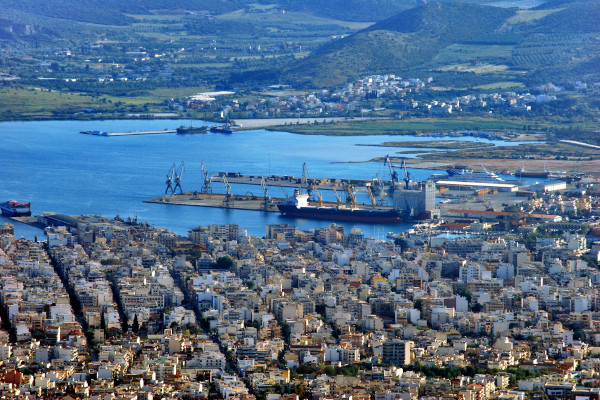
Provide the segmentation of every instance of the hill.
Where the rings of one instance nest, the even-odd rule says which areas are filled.
[[[414,7],[420,3],[418,0],[330,0],[326,1],[320,0],[280,0],[276,2],[280,7],[295,11],[302,12],[322,17],[345,21],[378,21],[387,18],[407,9]]]
[[[26,18],[30,21],[36,17],[47,17],[82,23],[123,26],[136,22],[130,15],[149,14],[156,10],[167,11],[198,11],[207,12],[218,15],[253,6],[257,3],[267,6],[277,7],[285,10],[299,12],[330,19],[345,21],[378,21],[400,12],[416,5],[419,0],[332,0],[328,1],[312,0],[274,0],[270,1],[240,0],[131,0],[126,2],[115,0],[107,0],[100,2],[93,0],[54,0],[46,2],[42,2],[35,0],[0,0],[0,7],[3,11],[4,18],[16,24],[22,24]],[[5,18],[10,15],[14,18]]]
[[[338,85],[369,74],[392,73],[402,76],[433,76],[439,85],[460,88],[483,86],[509,87],[560,79],[578,79],[600,73],[597,68],[590,68],[600,51],[597,35],[600,25],[600,0],[555,0],[532,10],[509,9],[465,3],[429,3],[402,12],[345,38],[326,45],[306,58],[291,65],[281,75],[283,80],[298,84],[323,86]]]
[[[568,1],[565,0],[557,1],[556,0],[538,7],[540,9],[556,9],[559,10],[537,21],[528,31],[532,33],[588,34],[600,32],[600,0]]]
[[[299,62],[287,70],[287,78],[300,83],[310,82],[319,85],[339,84],[369,73],[391,73],[405,71],[429,62],[447,45],[467,40],[492,33],[500,27],[506,19],[514,15],[515,11],[495,7],[456,3],[429,3],[401,13],[343,39],[323,47],[313,55]]]
[[[101,2],[93,0],[55,0],[43,2],[32,0],[0,0],[0,6],[4,12],[16,11],[24,15],[58,18],[69,21],[91,23],[105,25],[126,25],[136,21],[126,14],[143,14],[148,13],[152,10],[189,10],[198,11],[203,10],[218,13],[228,12],[241,7],[241,5],[225,0],[131,0],[126,2],[115,0],[105,0]]]

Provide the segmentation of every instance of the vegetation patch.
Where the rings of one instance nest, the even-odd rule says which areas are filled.
[[[442,140],[433,140],[429,141],[404,141],[384,142],[380,144],[358,144],[358,146],[370,146],[393,147],[415,148],[438,149],[445,149],[450,150],[480,148],[494,146],[494,144],[490,143],[466,141]]]

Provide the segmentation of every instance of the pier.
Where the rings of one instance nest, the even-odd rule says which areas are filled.
[[[339,186],[350,185],[359,190],[373,183],[369,180],[348,179],[326,178],[311,178],[297,177],[285,175],[281,176],[272,175],[268,176],[256,175],[247,175],[239,173],[224,172],[220,172],[211,176],[211,182],[224,182],[225,177],[230,184],[240,184],[261,185],[263,180],[269,186],[300,188],[304,188],[315,187],[320,190],[332,190],[334,187],[339,189]],[[387,181],[383,184],[389,184]]]
[[[80,131],[80,133],[85,134],[96,136],[125,136],[142,135],[163,134],[172,133],[176,133],[176,129],[169,129],[165,128],[164,130],[156,130],[138,131],[118,132],[96,131]]]

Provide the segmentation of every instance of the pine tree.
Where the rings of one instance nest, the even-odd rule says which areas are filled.
[[[140,328],[137,314],[135,314],[134,319],[132,325],[132,331],[135,335],[136,334],[139,332],[139,328]]]

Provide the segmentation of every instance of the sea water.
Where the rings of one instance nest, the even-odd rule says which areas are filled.
[[[91,214],[137,218],[158,227],[163,227],[182,235],[195,226],[213,224],[236,223],[251,235],[264,236],[266,224],[290,223],[303,230],[326,226],[332,222],[285,218],[276,213],[144,203],[144,200],[164,195],[166,187],[165,181],[172,164],[186,163],[181,183],[184,191],[200,190],[204,181],[200,163],[204,161],[210,173],[233,172],[255,175],[289,175],[301,177],[305,162],[311,177],[322,178],[372,179],[378,174],[384,179],[389,179],[388,167],[379,162],[364,162],[377,157],[403,156],[402,152],[413,149],[371,146],[388,141],[416,141],[445,139],[408,136],[354,136],[344,137],[303,135],[263,130],[240,131],[227,135],[214,133],[181,135],[164,134],[106,137],[81,134],[85,130],[119,131],[172,129],[190,122],[183,120],[107,120],[103,121],[40,121],[0,123],[0,202],[11,199],[30,202],[33,215],[50,212],[74,215]],[[410,228],[412,224],[387,225],[358,223],[341,223],[348,230],[355,226],[360,227],[365,235],[382,239],[387,232],[401,233]],[[32,239],[36,235],[44,239],[39,230],[16,224],[16,235]],[[243,194],[248,191],[257,196],[263,195],[261,186],[233,186],[234,193]],[[438,171],[409,169],[412,180],[421,180]],[[271,197],[281,197],[292,194],[293,188],[271,187]],[[460,137],[447,140],[475,140],[492,143],[513,144],[469,137]],[[224,193],[223,183],[213,182],[214,193]],[[212,123],[197,121],[196,125]]]

